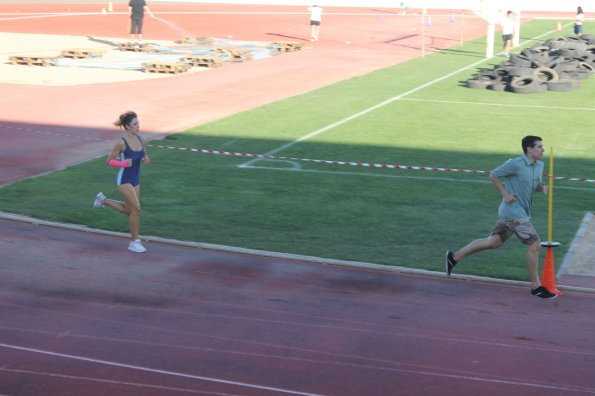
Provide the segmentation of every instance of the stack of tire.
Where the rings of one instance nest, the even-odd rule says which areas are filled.
[[[467,81],[467,87],[477,89],[488,89],[496,91],[504,91],[516,93],[532,93],[550,91],[567,92],[580,87],[580,81],[588,78],[595,72],[595,35],[585,34],[579,38],[573,37],[563,37],[555,38],[522,50],[520,54],[511,54],[510,58],[491,69],[482,69],[471,79]]]

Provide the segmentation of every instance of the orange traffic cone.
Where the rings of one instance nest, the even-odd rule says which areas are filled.
[[[553,247],[547,247],[547,249],[543,267],[541,281],[543,286],[551,292],[556,294],[560,296],[564,294],[564,293],[557,289],[556,286],[555,279],[554,260]]]
[[[557,31],[561,31],[562,29],[561,22],[558,22],[557,25]]]

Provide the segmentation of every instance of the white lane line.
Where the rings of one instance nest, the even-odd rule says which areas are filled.
[[[23,347],[15,345],[0,343],[0,347],[16,350],[52,356],[76,360],[117,367],[143,371],[166,375],[193,379],[230,385],[270,391],[294,395],[313,396],[322,396],[315,394],[302,392],[279,388],[258,385],[221,379],[217,378],[180,373],[176,372],[120,363],[116,362],[73,355],[60,353],[32,348]]]
[[[204,391],[189,389],[155,385],[124,381],[120,381],[107,379],[86,377],[61,374],[38,371],[17,369],[12,369],[5,367],[1,367],[0,371],[11,373],[25,374],[50,377],[61,378],[72,380],[97,382],[102,383],[121,385],[133,387],[137,387],[189,393],[212,395],[219,396],[239,396],[241,395],[234,394],[215,392]]]
[[[439,373],[435,371],[396,368],[389,370],[412,375],[438,377],[460,380],[502,384],[523,387],[585,393],[595,394],[595,389],[577,386],[560,384],[548,384],[510,379],[494,379],[485,377],[455,374]],[[206,377],[197,376],[130,365],[64,354],[47,351],[4,344],[0,344],[0,347],[10,348],[18,350],[44,354],[103,364],[152,372],[183,377],[247,387],[284,393],[297,395],[320,396],[318,395],[276,388],[267,387]]]

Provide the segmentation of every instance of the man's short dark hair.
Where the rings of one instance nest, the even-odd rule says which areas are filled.
[[[528,135],[529,136],[525,136],[522,140],[522,148],[524,153],[526,154],[529,147],[532,148],[534,147],[536,142],[538,141],[542,141],[542,138],[538,136]]]

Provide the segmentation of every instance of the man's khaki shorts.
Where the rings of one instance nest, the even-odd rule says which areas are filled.
[[[492,230],[490,235],[499,235],[503,243],[514,234],[526,245],[530,245],[536,241],[541,240],[537,232],[531,223],[529,219],[500,219]]]

